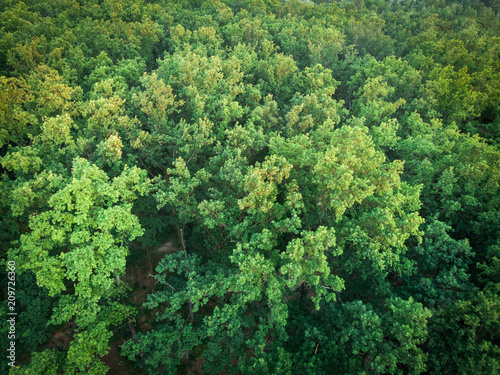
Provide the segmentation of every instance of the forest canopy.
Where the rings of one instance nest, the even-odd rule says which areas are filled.
[[[392,0],[290,1],[270,0],[6,0],[0,3],[0,233],[3,303],[0,341],[8,354],[14,345],[14,359],[2,361],[2,374],[499,374],[500,362],[500,4],[489,0]]]

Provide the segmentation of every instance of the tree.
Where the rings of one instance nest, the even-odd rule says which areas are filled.
[[[1,264],[14,259],[18,270],[18,365],[11,373],[104,373],[109,370],[100,358],[122,343],[122,354],[150,373],[259,373],[280,374],[363,373],[498,373],[499,166],[500,22],[487,2],[359,0],[317,4],[294,0],[183,1],[163,0],[50,1],[45,2],[10,0],[0,4],[0,234]],[[136,285],[146,278],[152,282],[145,306],[137,308],[135,302],[146,295]],[[157,246],[168,240],[173,246],[161,261]],[[143,267],[127,267],[129,247]],[[150,326],[144,317],[156,314],[158,320]]]
[[[113,301],[122,287],[119,278],[124,272],[127,253],[126,243],[142,234],[138,219],[131,213],[132,203],[139,194],[145,194],[148,190],[144,172],[136,168],[126,169],[111,181],[103,171],[80,158],[75,158],[70,178],[58,178],[59,188],[48,200],[48,209],[30,216],[29,232],[21,236],[20,247],[11,251],[10,257],[15,260],[20,271],[33,270],[38,285],[47,289],[50,296],[60,296],[50,321],[54,324],[64,324],[74,319],[79,330],[67,353],[65,370],[69,374],[87,369],[97,373],[104,373],[107,368],[94,357],[105,355],[109,347],[107,342],[112,333],[107,330],[110,325],[117,325],[132,313],[129,308]]]

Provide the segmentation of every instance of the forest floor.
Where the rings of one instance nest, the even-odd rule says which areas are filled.
[[[162,244],[157,250],[151,251],[149,255],[147,251],[136,244],[132,244],[125,274],[122,278],[133,290],[128,296],[128,303],[137,308],[137,314],[138,318],[135,322],[127,323],[117,328],[109,351],[107,355],[103,357],[103,360],[110,369],[109,374],[133,375],[146,374],[141,370],[130,361],[125,358],[120,356],[121,347],[131,335],[131,325],[136,332],[146,332],[151,330],[156,317],[157,310],[152,310],[146,309],[142,306],[146,301],[147,297],[153,290],[155,280],[153,276],[156,272],[154,271],[162,258],[167,254],[179,251],[172,237],[170,239]]]

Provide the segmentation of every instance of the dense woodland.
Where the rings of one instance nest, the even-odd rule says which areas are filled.
[[[2,359],[2,373],[14,374],[499,374],[500,365],[500,3],[492,0],[347,0],[322,3],[270,0],[5,0],[0,3],[0,209],[1,286],[6,296],[8,261],[16,265],[16,369]],[[7,349],[8,323],[2,319],[0,343]],[[5,299],[2,316],[8,312]]]

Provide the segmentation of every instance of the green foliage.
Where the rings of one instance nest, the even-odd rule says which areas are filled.
[[[0,112],[1,110],[0,146],[8,142],[14,142],[18,144],[24,143],[28,129],[37,118],[24,109],[22,104],[26,104],[34,100],[33,95],[28,84],[22,79],[2,77],[0,79]]]
[[[46,2],[9,0],[0,5],[0,232],[1,264],[14,259],[18,273],[18,365],[11,373],[114,373],[119,359],[101,360],[116,343],[122,344],[122,355],[149,373],[262,373],[266,374],[391,373],[499,373],[498,328],[500,180],[500,24],[497,5],[490,1],[370,0],[324,2],[261,0],[50,1]],[[144,307],[136,308],[145,293],[139,287],[146,274],[156,277]],[[126,263],[132,247],[136,264]]]
[[[430,332],[428,346],[430,367],[433,373],[441,373],[444,369],[462,373],[495,373],[499,371],[498,353],[500,349],[497,344],[498,330],[498,319],[499,303],[498,294],[480,292],[476,297],[466,301],[458,301],[445,310],[441,310],[429,326]]]
[[[296,362],[300,368],[295,371],[310,374],[328,374],[334,365],[337,372],[342,374],[355,373],[402,373],[400,369],[404,367],[407,372],[418,374],[426,371],[425,362],[426,356],[418,346],[426,340],[428,334],[426,325],[431,313],[421,305],[410,299],[406,301],[399,298],[385,300],[384,310],[378,312],[369,304],[364,304],[360,301],[331,305],[323,312],[319,314],[318,319],[314,322],[305,323],[302,339],[301,350],[296,352]]]
[[[106,326],[121,323],[129,313],[125,309],[107,319],[108,311],[121,310],[117,306],[102,302],[116,295],[120,287],[115,278],[124,273],[126,256],[128,251],[124,244],[142,234],[137,217],[131,213],[132,203],[139,194],[144,194],[149,190],[145,177],[145,173],[137,168],[126,169],[112,180],[101,170],[78,157],[73,163],[72,173],[66,181],[62,176],[52,178],[58,181],[59,190],[48,198],[48,206],[46,210],[31,215],[29,222],[29,232],[21,236],[20,247],[11,250],[11,257],[18,265],[18,271],[31,270],[36,276],[37,285],[47,289],[50,296],[61,295],[51,318],[52,324],[63,324],[75,318],[76,325],[82,330],[71,343],[67,356],[67,373],[75,373],[89,367],[96,373],[106,373],[104,365],[94,360],[94,356],[103,356],[109,348],[108,341],[111,335]],[[69,289],[71,293],[63,293]]]
[[[18,315],[19,319],[16,329],[20,331],[19,340],[20,344],[26,347],[30,353],[36,350],[47,341],[47,336],[49,329],[47,322],[49,319],[51,310],[55,301],[49,297],[46,290],[36,286],[36,281],[33,273],[24,273],[18,278],[19,288],[19,292],[16,297],[21,307],[22,312]]]
[[[50,375],[55,375],[59,373],[61,368],[59,364],[61,361],[61,353],[57,353],[53,350],[47,349],[41,352],[34,353],[29,365],[21,368],[17,367],[10,370],[9,374],[14,375],[26,375],[34,373]]]
[[[425,302],[427,306],[438,307],[446,306],[452,302],[461,299],[468,299],[476,289],[470,281],[469,268],[474,254],[467,240],[454,240],[447,232],[452,228],[439,221],[433,220],[424,227],[425,234],[423,243],[411,249],[408,255],[416,260],[419,268],[418,273],[407,280],[411,295]]]

